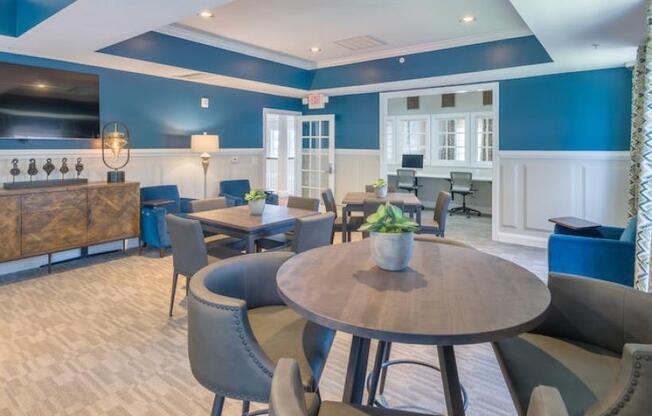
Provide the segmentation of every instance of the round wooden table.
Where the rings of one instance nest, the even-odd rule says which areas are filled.
[[[353,334],[343,398],[345,402],[360,403],[362,399],[368,358],[370,339],[404,343],[437,345],[448,415],[464,415],[461,390],[455,362],[454,345],[488,342],[514,336],[532,329],[542,321],[550,303],[550,294],[545,284],[529,271],[511,262],[476,250],[445,244],[415,241],[413,257],[408,268],[399,272],[387,272],[374,265],[370,254],[370,239],[357,242],[321,247],[295,256],[282,265],[277,275],[278,290],[287,305],[306,318],[329,328]]]

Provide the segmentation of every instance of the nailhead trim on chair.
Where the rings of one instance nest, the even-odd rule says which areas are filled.
[[[241,308],[212,303],[198,297],[190,291],[190,295],[201,304],[213,308],[229,311],[233,313],[233,322],[239,337],[242,341],[242,343],[249,356],[259,369],[271,379],[273,375],[273,371],[266,367],[255,355],[246,339],[242,325],[240,325],[242,318],[240,313],[240,309]],[[239,393],[229,392],[224,391],[212,385],[205,385],[205,387],[218,395],[240,400],[267,403],[270,398],[266,397],[249,395],[243,395]]]
[[[630,401],[633,395],[636,390],[635,387],[638,383],[638,378],[640,377],[640,373],[639,369],[643,367],[642,359],[649,362],[652,358],[652,355],[647,355],[643,356],[639,353],[634,354],[634,358],[636,361],[633,367],[635,369],[632,373],[630,377],[630,385],[622,395],[616,406],[611,409],[607,414],[616,415],[625,407],[626,403]]]

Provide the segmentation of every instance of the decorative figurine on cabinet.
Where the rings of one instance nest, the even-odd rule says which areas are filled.
[[[80,157],[78,157],[76,161],[75,168],[75,169],[77,173],[77,178],[79,178],[81,174],[84,169],[84,165],[82,162],[82,158]]]
[[[19,160],[15,158],[11,160],[12,168],[10,169],[10,173],[12,177],[12,183],[15,183],[16,176],[20,175],[21,172],[18,166]]]
[[[67,158],[65,157],[63,158],[62,159],[62,164],[59,170],[62,175],[62,180],[66,179],[65,178],[65,175],[69,172],[69,168],[67,164]]]
[[[31,183],[32,181],[34,176],[38,174],[38,170],[36,164],[36,160],[32,158],[33,159],[29,159],[29,163],[27,172],[29,176],[30,180]]]
[[[51,158],[47,158],[46,161],[45,165],[44,163],[43,170],[45,171],[46,175],[46,181],[49,180],[49,177],[53,170],[54,172],[55,168]]]

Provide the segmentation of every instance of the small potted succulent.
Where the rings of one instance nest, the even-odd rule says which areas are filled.
[[[377,266],[384,270],[393,271],[401,270],[407,267],[412,256],[413,242],[414,233],[418,228],[418,224],[405,217],[401,209],[388,203],[380,205],[377,211],[368,217],[365,223],[360,227],[360,231],[370,232],[371,238],[371,249],[372,257]]]
[[[381,178],[379,178],[372,184],[375,190],[377,198],[383,198],[387,197],[388,188],[387,184],[385,180]]]
[[[265,208],[266,197],[266,193],[260,190],[252,190],[245,194],[245,200],[248,201],[248,205],[251,215],[262,215]]]

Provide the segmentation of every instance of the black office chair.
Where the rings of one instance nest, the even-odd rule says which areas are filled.
[[[466,206],[466,196],[475,194],[475,189],[473,189],[472,173],[468,172],[450,172],[450,192],[454,200],[456,194],[461,194],[463,199],[461,207],[457,207],[450,209],[449,213],[452,215],[453,213],[460,212],[467,215],[468,219],[472,213],[481,216],[481,212],[475,209]]]
[[[415,196],[418,196],[418,190],[423,185],[419,185],[416,176],[416,170],[412,169],[396,169],[397,177],[397,188],[400,189],[415,193]]]

